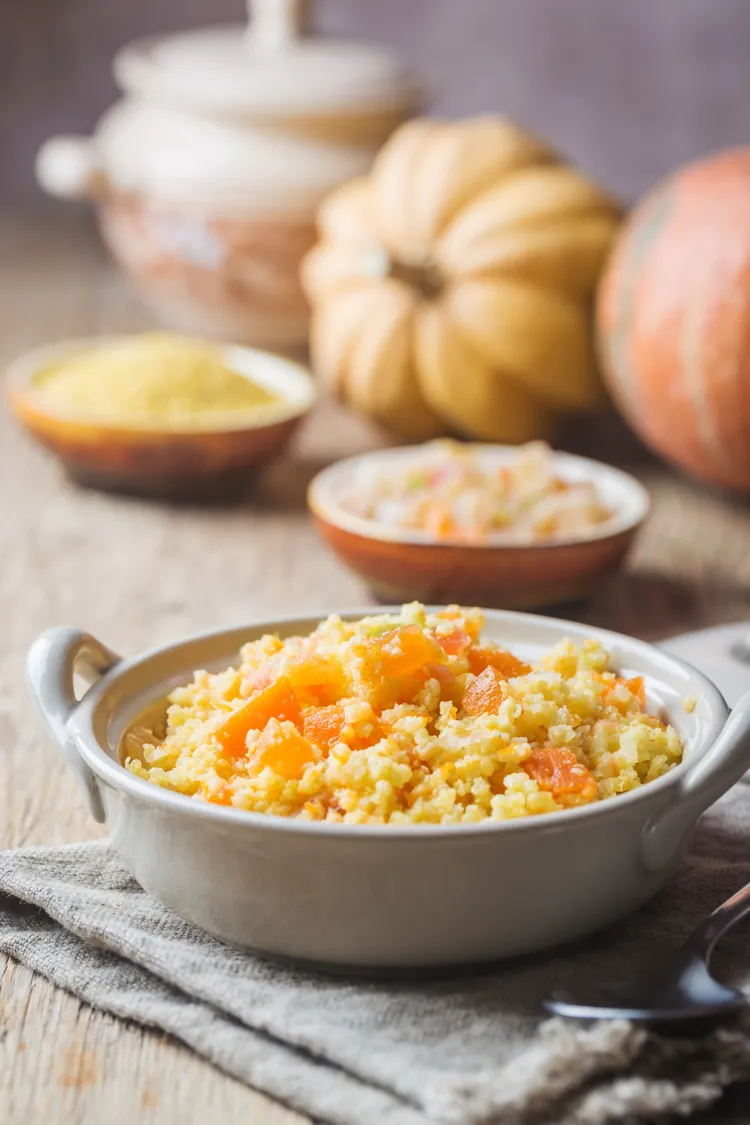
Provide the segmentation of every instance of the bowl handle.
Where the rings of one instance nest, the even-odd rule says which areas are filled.
[[[120,658],[90,635],[70,627],[58,627],[46,631],[37,638],[32,645],[27,658],[27,681],[31,695],[50,732],[63,751],[66,759],[83,785],[90,811],[97,822],[104,823],[105,815],[100,792],[93,773],[81,758],[68,727],[69,722],[78,705],[74,689],[74,674],[77,673],[92,683],[119,662]]]
[[[91,138],[75,136],[55,136],[44,142],[37,154],[35,165],[36,178],[41,187],[50,195],[63,199],[94,198],[101,194],[105,185],[105,177],[94,142]]]
[[[750,691],[741,697],[712,747],[697,763],[686,771],[672,798],[650,821],[644,830],[642,858],[648,870],[660,870],[669,864],[677,852],[686,834],[691,831],[701,814],[733,785],[741,779],[750,766]]]

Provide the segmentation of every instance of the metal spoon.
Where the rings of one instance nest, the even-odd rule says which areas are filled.
[[[671,964],[636,981],[607,983],[597,986],[556,993],[544,1000],[543,1005],[548,1012],[574,1019],[626,1019],[656,1026],[705,1021],[716,1022],[737,1014],[749,1001],[741,991],[722,985],[711,976],[707,967],[716,944],[728,929],[750,912],[750,882],[715,910],[677,951]]]

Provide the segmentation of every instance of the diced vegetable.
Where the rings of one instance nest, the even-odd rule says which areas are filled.
[[[322,749],[328,751],[340,741],[342,732],[346,724],[343,708],[337,704],[309,709],[304,715],[303,732],[307,739]]]
[[[456,605],[451,605],[442,610],[438,611],[436,615],[439,619],[453,622],[462,621],[462,627],[466,630],[473,643],[477,643],[481,634],[482,624],[482,619],[476,614],[466,616],[465,611]]]
[[[448,687],[452,685],[454,681],[454,677],[453,673],[448,665],[440,663],[431,663],[424,666],[424,670],[426,679],[436,679],[444,687]]]
[[[270,719],[288,720],[297,726],[301,726],[302,716],[300,706],[289,679],[282,676],[246,701],[240,708],[231,713],[214,733],[226,757],[237,758],[244,756],[246,749],[246,735],[251,730],[263,730]]]
[[[471,644],[471,638],[467,632],[460,627],[455,629],[450,634],[436,634],[436,640],[446,655],[462,655]]]
[[[597,784],[590,770],[579,762],[572,751],[565,748],[543,747],[532,750],[531,756],[522,763],[522,768],[543,790],[551,792],[554,797],[564,799],[573,796],[585,801],[593,801],[597,795]]]
[[[473,647],[468,654],[468,660],[471,671],[477,675],[489,667],[494,668],[503,679],[508,679],[529,673],[532,669],[529,664],[505,650],[486,647]]]
[[[311,742],[299,732],[291,722],[278,720],[273,718],[268,721],[254,749],[251,763],[259,770],[268,766],[277,774],[290,780],[300,778],[306,766],[315,760],[315,753]]]
[[[416,624],[397,627],[370,641],[371,650],[377,658],[381,674],[390,677],[406,677],[411,676],[423,669],[425,665],[442,659],[442,651],[439,645]]]
[[[455,525],[450,511],[442,506],[436,505],[429,505],[425,514],[424,523],[424,528],[430,535],[439,540],[449,538],[455,530]]]
[[[625,681],[625,684],[638,701],[640,708],[645,711],[647,701],[646,700],[645,684],[643,676],[637,676]]]
[[[462,705],[467,714],[474,715],[497,712],[504,698],[503,679],[494,667],[488,666],[483,672],[472,681],[465,691]]]
[[[608,674],[593,672],[593,676],[606,690],[602,693],[605,704],[614,705],[620,712],[627,708],[627,702],[613,695],[614,689],[619,686],[625,687],[636,699],[640,710],[645,710],[646,704],[645,682],[643,676],[637,676],[630,679],[621,678]]]
[[[341,668],[334,661],[323,656],[312,654],[301,654],[290,658],[284,664],[285,672],[293,687],[303,701],[320,705],[333,704],[342,695],[345,685]]]
[[[212,792],[204,792],[204,798],[211,803],[226,806],[230,806],[232,802],[232,790],[226,785],[217,790]]]

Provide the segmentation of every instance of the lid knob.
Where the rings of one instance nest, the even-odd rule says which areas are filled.
[[[307,4],[306,0],[247,0],[249,25],[248,30],[248,38],[254,49],[265,52],[272,52],[283,48],[303,35]]]

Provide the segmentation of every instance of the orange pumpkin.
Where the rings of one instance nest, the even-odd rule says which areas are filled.
[[[671,462],[705,481],[740,491],[750,491],[750,147],[722,152],[684,167],[658,187],[633,212],[616,243],[601,282],[598,301],[599,342],[605,375],[614,399],[643,441]]]

